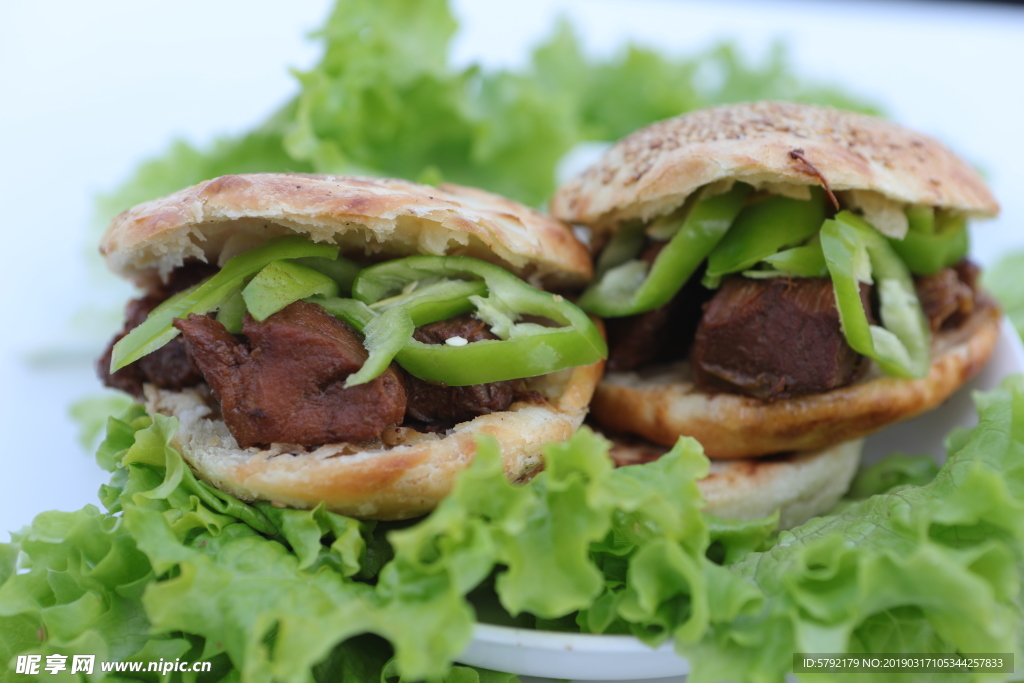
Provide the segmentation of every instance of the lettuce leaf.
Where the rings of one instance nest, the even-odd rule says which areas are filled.
[[[932,481],[940,468],[930,454],[911,455],[900,453],[895,453],[868,467],[863,467],[857,472],[845,497],[854,500],[867,498],[873,495],[884,493],[898,486],[911,484],[920,486]]]
[[[730,572],[756,588],[757,597],[742,605],[712,605],[711,627],[700,643],[680,645],[694,664],[693,680],[782,681],[795,652],[1011,652],[1020,658],[1022,625],[1020,581],[1024,567],[1024,534],[1019,523],[1024,505],[1024,386],[1016,376],[991,393],[976,395],[980,421],[976,429],[956,431],[949,441],[949,459],[931,482],[923,486],[905,485],[844,508],[837,514],[818,518],[780,535],[774,547],[730,565]],[[842,680],[841,676],[818,674],[814,680]],[[932,680],[933,674],[921,675],[920,680]]]
[[[149,635],[149,624],[139,597],[155,575],[121,520],[102,513],[92,505],[74,513],[50,512],[40,514],[29,528],[13,536],[13,544],[0,546],[6,579],[0,586],[0,656],[5,667],[0,672],[0,681],[25,679],[14,672],[14,659],[18,654],[52,655],[94,654],[98,660],[130,661],[142,657],[198,658],[198,640],[181,634]],[[15,557],[24,556],[16,573]],[[64,679],[73,679],[67,671],[57,674]],[[92,679],[102,678],[97,671]]]
[[[949,436],[950,458],[931,481],[922,485],[879,478],[886,492],[840,506],[834,513],[773,536],[775,518],[741,521],[704,516],[697,482],[709,465],[696,441],[685,439],[657,462],[614,470],[607,456],[608,442],[584,428],[571,441],[546,447],[547,469],[525,486],[507,482],[496,443],[482,438],[476,458],[435,513],[415,523],[363,523],[318,509],[302,511],[246,504],[195,479],[172,444],[174,419],[146,416],[138,406],[110,422],[97,459],[115,473],[101,495],[110,512],[45,513],[0,550],[0,623],[7,662],[20,653],[81,653],[128,661],[166,657],[215,662],[212,680],[275,681],[373,680],[500,681],[510,677],[449,665],[469,640],[478,605],[535,626],[603,633],[632,633],[654,645],[670,638],[691,659],[694,680],[783,681],[796,652],[1024,652],[1020,584],[1024,563],[1024,383],[1018,376],[991,393],[977,395],[980,425]],[[817,674],[814,680],[843,680],[842,676]]]
[[[1020,335],[1024,338],[1024,281],[1020,276],[1021,268],[1024,268],[1024,251],[1003,256],[994,266],[983,271],[982,276],[984,286],[996,296],[1004,311]]]
[[[107,436],[96,455],[101,465],[114,472],[111,483],[100,490],[108,513],[91,506],[75,513],[45,512],[8,544],[0,545],[0,626],[3,636],[1,681],[12,677],[17,654],[95,654],[98,661],[147,661],[162,658],[214,662],[213,674],[203,674],[204,682],[228,677],[249,681],[358,681],[395,679],[394,645],[416,641],[423,625],[410,622],[408,609],[379,599],[371,582],[392,554],[383,534],[374,535],[375,524],[346,518],[319,507],[309,511],[279,509],[266,504],[248,505],[197,480],[171,444],[177,421],[162,416],[148,417],[140,406],[134,406],[119,418],[109,418]],[[450,651],[462,649],[461,641],[433,657],[427,673],[441,681],[498,681],[514,679],[466,667],[450,667]],[[422,618],[432,624],[441,615],[428,613]],[[183,680],[196,681],[196,674],[183,674]],[[98,667],[91,678],[104,678]],[[387,639],[361,634],[382,633]]]
[[[694,586],[649,586],[642,578],[666,561],[691,569],[700,565],[707,538],[696,481],[708,468],[697,442],[685,439],[668,456],[645,468],[613,469],[604,440],[585,429],[570,442],[547,447],[548,469],[526,487],[509,484],[494,440],[480,440],[478,456],[447,499],[428,519],[403,529],[355,521],[317,508],[308,512],[247,504],[198,481],[171,444],[177,421],[133,407],[119,418],[111,418],[97,460],[114,474],[100,494],[110,512],[48,513],[37,518],[34,536],[18,537],[4,558],[27,552],[44,572],[64,563],[50,551],[42,555],[31,540],[42,535],[66,549],[69,539],[116,532],[120,571],[136,570],[80,605],[80,590],[63,596],[46,593],[31,604],[9,597],[0,616],[32,617],[40,604],[69,602],[77,616],[48,621],[43,649],[116,638],[122,649],[97,649],[102,658],[123,660],[177,647],[175,656],[214,661],[226,657],[244,681],[309,681],[353,637],[374,633],[386,640],[396,657],[382,675],[445,680],[492,680],[497,674],[447,668],[468,642],[476,615],[465,595],[492,577],[504,609],[554,619],[588,608],[601,593],[618,604],[616,618],[657,620],[642,630],[646,637],[665,639],[671,619],[659,614],[659,596],[667,590],[674,601],[672,616],[693,614],[698,626],[706,617],[699,570],[688,573]],[[639,575],[609,586],[598,563],[601,552],[623,557],[639,546],[651,546],[646,554],[624,560]],[[42,575],[13,573],[8,559],[0,597],[23,595],[27,581],[45,581]],[[66,515],[85,518],[94,526],[78,535],[56,534],[70,525]],[[34,621],[18,627],[30,639]],[[102,620],[111,602],[120,609]]]

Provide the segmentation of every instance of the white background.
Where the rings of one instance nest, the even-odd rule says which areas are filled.
[[[297,90],[288,67],[306,68],[316,61],[320,47],[306,38],[328,13],[327,0],[282,3],[265,0],[179,0],[171,4],[117,0],[0,3],[0,203],[3,219],[0,276],[0,444],[0,530],[20,528],[42,509],[74,509],[94,501],[96,488],[107,478],[78,446],[66,410],[71,400],[98,389],[90,366],[116,321],[68,322],[82,309],[108,310],[128,297],[128,290],[105,283],[85,259],[99,237],[90,217],[93,194],[115,188],[141,159],[160,153],[174,136],[203,144],[220,134],[243,131],[263,118]],[[685,55],[723,38],[735,39],[752,58],[759,59],[775,39],[784,39],[797,74],[843,87],[880,103],[894,119],[938,137],[986,171],[1004,208],[1002,218],[974,229],[975,254],[987,264],[1006,251],[1024,247],[1024,197],[1020,165],[1024,159],[1024,10],[994,5],[914,2],[674,2],[590,0],[531,0],[503,3],[457,0],[454,7],[462,22],[453,57],[494,66],[520,63],[528,47],[548,34],[559,14],[570,15],[591,51],[610,51],[631,38]]]

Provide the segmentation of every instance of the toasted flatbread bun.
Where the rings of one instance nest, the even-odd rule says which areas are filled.
[[[976,171],[934,139],[879,118],[815,105],[778,102],[755,102],[700,110],[650,125],[617,142],[595,165],[559,189],[551,203],[552,214],[565,221],[588,225],[599,234],[610,231],[630,218],[646,220],[675,211],[697,188],[724,180],[737,180],[782,194],[798,195],[807,185],[821,185],[819,177],[790,152],[797,150],[819,171],[834,191],[869,191],[897,203],[943,207],[982,217],[997,214],[999,206]]]
[[[269,449],[240,449],[223,421],[217,416],[217,407],[204,386],[175,392],[146,386],[147,410],[179,418],[179,427],[172,443],[201,478],[245,501],[264,500],[292,508],[309,509],[323,502],[330,511],[363,519],[394,520],[412,518],[432,510],[451,489],[456,475],[470,464],[476,452],[478,435],[492,435],[501,446],[507,477],[515,482],[528,480],[543,467],[542,445],[568,439],[583,422],[591,395],[602,373],[603,362],[528,380],[528,388],[541,394],[546,401],[519,401],[506,411],[491,413],[457,425],[446,434],[424,434],[408,428],[392,428],[374,443],[327,444],[309,452],[302,447],[275,444]]]
[[[863,439],[854,439],[812,452],[790,453],[767,459],[749,459],[711,462],[709,475],[698,483],[706,502],[704,510],[720,517],[738,519],[759,519],[780,510],[779,529],[791,528],[831,509],[848,489],[860,461]],[[613,446],[609,454],[618,466],[646,463],[661,457],[670,448],[640,439],[611,435]]]
[[[447,184],[435,187],[394,179],[271,173],[219,177],[135,207],[116,217],[101,242],[101,250],[111,270],[144,286],[193,258],[214,264],[275,236],[292,233],[307,235],[314,241],[340,244],[344,253],[390,258],[414,254],[465,255],[497,263],[534,284],[552,288],[579,287],[591,279],[590,256],[564,224],[511,200],[477,189]]]
[[[581,286],[591,277],[590,255],[566,225],[505,198],[479,190],[451,185],[436,188],[399,180],[281,174],[260,174],[221,177],[133,208],[114,219],[100,246],[112,270],[142,285],[153,283],[190,258],[218,264],[279,234],[300,233],[318,241],[340,244],[344,254],[382,259],[420,253],[468,255],[496,263],[536,284],[555,288]],[[527,480],[543,466],[542,444],[568,439],[581,423],[604,366],[599,363],[525,380],[536,398],[455,426],[446,433],[422,433],[410,428],[394,427],[372,442],[327,444],[311,451],[296,445],[274,444],[268,449],[240,449],[219,415],[219,407],[206,385],[174,392],[146,385],[147,410],[179,418],[175,445],[201,478],[246,501],[264,500],[296,508],[312,508],[322,502],[332,511],[367,519],[406,519],[426,513],[450,490],[456,474],[474,459],[477,435],[493,435],[501,445],[510,481]]]
[[[993,216],[1000,208],[977,172],[934,139],[876,117],[807,104],[758,102],[705,109],[653,124],[621,140],[588,170],[559,189],[552,202],[552,213],[563,220],[587,225],[594,233],[596,247],[627,220],[646,220],[673,212],[696,190],[708,186],[720,190],[736,180],[780,195],[809,198],[809,187],[827,184],[845,206],[860,210],[874,226],[889,237],[902,238],[907,231],[906,204],[939,207],[972,216]],[[738,395],[704,393],[694,387],[687,362],[607,375],[595,394],[592,410],[597,420],[607,427],[641,435],[662,444],[672,445],[681,434],[696,437],[713,458],[745,458],[783,452],[811,450],[867,435],[891,423],[909,418],[937,406],[985,364],[998,336],[999,308],[985,299],[962,328],[934,335],[932,368],[924,379],[908,380],[884,376],[876,369],[851,386],[820,394],[769,402]]]
[[[610,429],[637,434],[658,443],[672,446],[682,434],[699,440],[710,458],[746,458],[784,452],[816,450],[837,442],[866,436],[892,423],[905,420],[938,406],[964,383],[980,371],[991,354],[999,334],[1000,309],[984,296],[970,318],[959,329],[938,332],[932,339],[932,365],[926,378],[914,380],[890,377],[873,368],[866,377],[849,386],[823,393],[769,402],[733,394],[708,394],[694,387],[687,362],[651,367],[638,372],[608,373],[596,391],[592,405],[593,418]]]

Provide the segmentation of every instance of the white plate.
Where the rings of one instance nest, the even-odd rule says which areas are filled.
[[[689,670],[689,662],[674,652],[671,642],[653,650],[634,637],[549,632],[482,624],[477,624],[472,642],[457,661],[475,666],[528,676],[595,681],[680,680]],[[1024,371],[1024,347],[1011,325],[1004,319],[1000,338],[990,361],[981,373],[938,409],[918,418],[886,429],[868,439],[865,446],[864,462],[871,463],[895,451],[914,453],[930,453],[937,458],[944,457],[943,440],[952,428],[974,424],[976,416],[970,394],[973,390],[993,389],[1008,374]]]

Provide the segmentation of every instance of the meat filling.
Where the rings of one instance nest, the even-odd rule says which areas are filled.
[[[701,313],[701,307],[709,296],[709,291],[699,284],[701,277],[699,273],[688,281],[670,302],[652,311],[622,318],[612,318],[605,321],[609,344],[609,354],[607,365],[608,371],[621,371],[632,370],[648,363],[667,361],[684,357],[692,341]],[[654,242],[647,247],[639,257],[653,267],[655,259],[668,242]]]
[[[443,429],[485,414],[507,410],[516,397],[524,391],[522,380],[510,380],[477,385],[452,387],[430,383],[407,374],[406,385],[408,396],[408,414],[410,418],[423,423],[430,429]],[[413,337],[422,343],[441,344],[451,337],[460,337],[470,342],[496,339],[484,323],[468,315],[463,315],[455,318],[426,325],[417,329]]]
[[[731,276],[707,305],[697,330],[691,357],[696,384],[704,391],[739,393],[767,401],[828,391],[846,385],[855,379],[864,366],[863,357],[849,347],[841,330],[832,283],[828,278],[811,278],[755,280]],[[861,288],[867,311],[869,289]]]
[[[129,301],[126,310],[126,321],[123,330],[113,339],[98,363],[97,370],[105,385],[139,397],[143,394],[142,385],[147,382],[162,388],[177,390],[203,382],[203,376],[187,351],[182,339],[175,338],[156,351],[113,373],[109,371],[114,345],[131,330],[144,322],[151,311],[170,296],[191,286],[214,274],[217,268],[204,264],[198,263],[184,266],[173,271],[168,283],[152,290],[143,297]]]
[[[419,380],[394,366],[371,383],[345,390],[343,384],[346,377],[360,368],[368,356],[357,334],[318,306],[298,301],[260,324],[247,316],[243,336],[235,337],[211,317],[194,315],[174,323],[183,334],[158,350],[112,374],[109,369],[113,345],[139,324],[165,299],[217,272],[215,267],[195,263],[175,270],[167,283],[128,303],[124,329],[114,338],[97,366],[104,384],[142,398],[144,383],[175,391],[207,381],[220,403],[225,422],[242,447],[279,442],[309,446],[342,441],[360,441],[378,437],[387,427],[401,423],[407,418],[428,431],[442,430],[484,414],[506,410],[514,400],[529,397],[522,379],[461,387],[448,387]],[[439,344],[456,335],[472,342],[496,338],[483,322],[466,315],[420,327],[414,335],[422,343]]]
[[[960,326],[974,310],[979,268],[969,261],[963,260],[954,267],[943,269],[932,275],[915,277],[916,291],[933,332],[943,329],[954,329]]]
[[[363,365],[368,356],[358,335],[319,306],[299,300],[259,323],[247,315],[242,328],[249,343],[242,342],[210,317],[193,315],[173,323],[182,332],[188,349],[221,405],[223,419],[241,447],[265,446],[275,442],[308,446],[347,441],[362,441],[378,437],[388,427],[402,423],[406,408],[406,394],[400,372],[393,366],[368,383],[345,389],[344,380]]]
[[[691,345],[702,313],[701,307],[711,293],[700,284],[700,275],[691,278],[669,303],[655,310],[628,317],[607,319],[606,324],[609,343],[609,356],[607,364],[608,371],[621,371],[632,370],[648,363],[667,362],[685,357]]]

